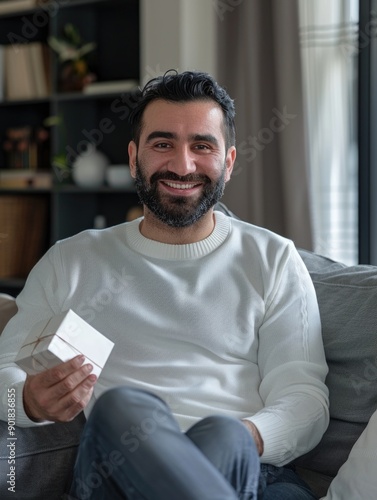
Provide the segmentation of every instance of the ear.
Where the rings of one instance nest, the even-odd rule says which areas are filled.
[[[136,173],[137,155],[137,146],[135,142],[134,141],[130,141],[128,147],[129,163],[131,175],[134,179],[136,177]]]
[[[226,166],[225,178],[225,182],[227,182],[230,180],[231,174],[232,173],[236,157],[236,150],[235,146],[231,146],[228,150],[227,152],[225,164]]]

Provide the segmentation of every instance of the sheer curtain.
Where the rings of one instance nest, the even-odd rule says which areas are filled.
[[[299,15],[304,94],[304,106],[308,135],[309,163],[313,224],[314,250],[333,259],[349,264],[358,263],[358,161],[357,138],[357,111],[358,14],[358,0],[299,0]]]

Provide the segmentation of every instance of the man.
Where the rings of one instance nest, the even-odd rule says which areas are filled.
[[[315,498],[286,463],[316,446],[328,424],[328,396],[324,381],[327,371],[322,343],[318,308],[312,282],[292,243],[268,231],[231,218],[213,209],[232,173],[236,156],[233,100],[209,75],[197,72],[169,73],[146,84],[131,117],[133,139],[129,145],[130,166],[144,210],[144,218],[100,231],[87,231],[56,244],[35,267],[18,299],[19,313],[0,338],[6,352],[1,373],[2,387],[16,387],[18,425],[71,420],[83,409],[88,417],[78,455],[71,493],[73,498],[107,499],[124,498],[217,500],[258,498],[271,499],[311,499]],[[90,373],[92,368],[79,357],[38,375],[25,377],[11,362],[32,324],[70,307],[116,344],[99,380]],[[96,482],[96,472],[113,458],[111,472]],[[102,307],[91,308],[94,299]]]

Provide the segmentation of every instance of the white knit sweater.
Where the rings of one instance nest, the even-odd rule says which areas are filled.
[[[196,244],[170,245],[146,239],[139,231],[139,220],[98,231],[90,230],[59,242],[50,249],[30,274],[24,289],[17,299],[19,312],[10,322],[0,338],[0,388],[1,394],[0,419],[7,420],[7,389],[15,386],[17,395],[16,419],[19,426],[37,425],[27,418],[22,407],[22,388],[26,374],[12,362],[30,328],[36,322],[70,308],[116,344],[95,388],[94,397],[86,411],[88,415],[96,398],[107,389],[124,384],[155,392],[169,404],[183,431],[208,414],[223,414],[239,418],[248,418],[256,424],[264,441],[263,462],[281,465],[306,452],[317,444],[328,424],[328,397],[324,381],[327,371],[321,337],[320,321],[314,288],[305,267],[291,242],[268,231],[216,213],[216,225],[212,235]]]

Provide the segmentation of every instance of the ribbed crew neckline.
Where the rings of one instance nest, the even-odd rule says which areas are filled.
[[[189,244],[176,245],[163,243],[144,237],[140,232],[140,224],[143,219],[139,218],[129,223],[128,230],[126,234],[126,241],[129,247],[135,251],[147,257],[169,260],[180,260],[201,258],[209,254],[221,245],[227,237],[230,231],[230,218],[221,212],[215,211],[215,227],[211,234],[206,238],[198,242]]]

